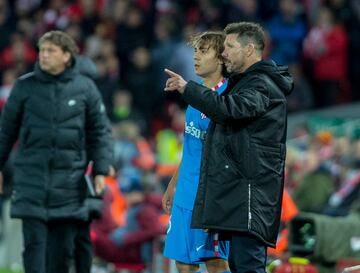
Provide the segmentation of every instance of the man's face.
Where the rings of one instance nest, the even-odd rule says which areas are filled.
[[[66,65],[69,61],[71,56],[69,52],[64,52],[61,47],[58,46],[50,42],[45,41],[40,47],[39,56],[39,63],[42,70],[52,75],[56,75],[60,74],[65,70],[66,66]]]
[[[240,73],[244,71],[245,65],[246,56],[245,53],[245,47],[241,45],[237,39],[237,34],[227,34],[226,37],[224,44],[224,50],[222,54],[225,60],[225,64],[226,68],[229,73]]]
[[[220,70],[221,73],[222,65],[223,61],[218,58],[216,52],[214,48],[207,44],[201,44],[200,42],[199,46],[195,47],[194,50],[194,64],[195,72],[198,76],[202,78],[206,78]]]

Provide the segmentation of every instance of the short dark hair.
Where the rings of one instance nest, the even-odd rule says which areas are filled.
[[[197,47],[204,45],[207,45],[215,50],[217,58],[222,59],[222,55],[221,55],[224,49],[225,34],[223,32],[219,31],[208,31],[192,36],[189,42],[189,45],[194,48]]]
[[[67,52],[71,54],[71,62],[74,60],[76,55],[79,51],[79,49],[74,40],[66,33],[62,31],[54,30],[55,31],[50,31],[45,33],[40,39],[39,38],[38,45],[39,49],[44,42],[49,42],[58,46],[65,52]]]
[[[237,23],[231,23],[226,26],[224,30],[224,31],[226,35],[231,34],[237,34],[238,36],[238,40],[244,44],[242,45],[246,45],[250,43],[254,43],[257,50],[262,52],[264,50],[265,44],[265,33],[263,28],[259,24],[251,22],[239,22]]]

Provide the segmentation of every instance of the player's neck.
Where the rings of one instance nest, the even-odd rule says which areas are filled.
[[[203,79],[203,85],[209,88],[213,88],[215,86],[224,78],[222,74],[217,74],[215,75],[211,75],[210,77],[204,78]]]

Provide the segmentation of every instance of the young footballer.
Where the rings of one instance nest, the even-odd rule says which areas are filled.
[[[199,264],[205,263],[209,273],[230,272],[227,261],[229,245],[227,241],[219,241],[216,233],[207,232],[201,229],[194,229],[190,228],[193,207],[197,191],[200,172],[200,166],[202,147],[210,120],[204,114],[189,105],[186,111],[186,119],[182,160],[181,164],[169,183],[168,187],[163,198],[163,207],[166,212],[171,215],[165,243],[164,256],[175,260],[177,268],[180,273],[191,273],[199,271]],[[205,32],[193,37],[190,44],[194,49],[194,66],[196,74],[202,79],[201,83],[205,86],[220,94],[226,89],[228,83],[224,76],[224,64],[221,54],[224,48],[223,44],[226,36],[221,32]]]

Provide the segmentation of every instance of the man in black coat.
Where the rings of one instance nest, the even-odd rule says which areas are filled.
[[[0,134],[0,171],[1,171],[16,140],[18,152],[14,163],[15,167],[13,182],[11,217],[22,219],[24,240],[23,260],[26,273],[67,272],[74,253],[74,241],[79,233],[88,230],[89,212],[85,204],[87,189],[84,174],[89,161],[93,161],[93,172],[96,192],[101,193],[104,186],[104,176],[108,173],[110,161],[109,136],[109,125],[100,95],[93,81],[87,76],[82,74],[76,69],[75,58],[78,49],[74,41],[62,31],[50,31],[42,36],[39,41],[39,60],[34,71],[20,77],[15,84],[2,115]]]
[[[286,67],[276,65],[274,62],[261,60],[265,42],[264,31],[258,24],[246,22],[229,24],[225,29],[226,37],[223,54],[227,70],[231,74],[228,89],[220,96],[214,95],[212,91],[192,81],[187,82],[179,75],[166,69],[170,77],[166,83],[165,91],[179,91],[186,102],[199,110],[211,119],[203,149],[199,186],[193,212],[192,227],[214,230],[227,235],[230,241],[230,250],[229,263],[231,272],[265,272],[267,254],[266,250],[267,246],[275,247],[280,221],[282,193],[283,191],[286,131],[287,123],[287,108],[285,96],[293,90],[293,82]]]

